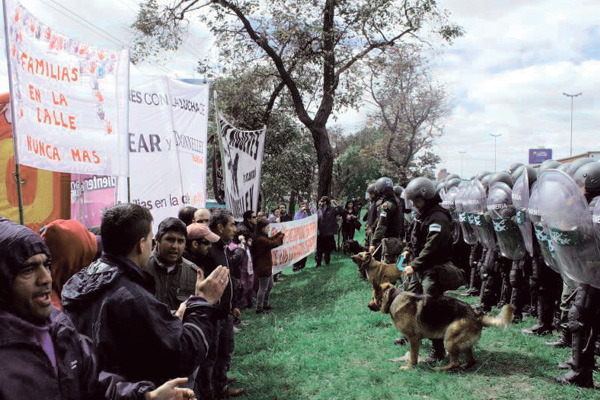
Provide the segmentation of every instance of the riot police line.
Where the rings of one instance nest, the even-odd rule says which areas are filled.
[[[590,159],[580,159],[568,165],[549,159],[536,168],[518,163],[511,165],[509,170],[494,173],[483,171],[466,181],[453,173],[439,183],[423,177],[412,179],[405,188],[394,186],[391,179],[383,177],[367,188],[367,197],[370,201],[366,217],[366,245],[376,258],[389,263],[405,260],[404,268],[412,281],[407,290],[440,296],[447,287],[432,267],[453,264],[464,271],[469,288],[462,296],[479,296],[479,308],[485,312],[509,303],[515,307],[515,323],[521,322],[523,315],[537,316],[537,323],[522,332],[542,336],[560,330],[559,340],[545,344],[555,347],[572,347],[572,357],[557,366],[569,371],[555,379],[559,382],[585,387],[593,387],[592,375],[600,322],[600,162]],[[443,344],[434,342],[428,360],[441,359],[445,354]]]

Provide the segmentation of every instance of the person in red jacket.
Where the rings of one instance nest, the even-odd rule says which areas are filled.
[[[256,313],[261,314],[273,308],[269,302],[269,295],[273,285],[273,278],[271,250],[279,246],[283,243],[284,233],[280,232],[271,238],[268,235],[270,221],[266,220],[258,220],[256,227],[256,233],[252,251],[254,259],[253,264],[255,275],[255,279],[259,279],[259,287],[257,297]]]

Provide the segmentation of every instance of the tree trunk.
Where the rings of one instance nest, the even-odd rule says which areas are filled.
[[[309,129],[312,135],[315,147],[317,153],[318,173],[319,178],[318,183],[318,189],[317,193],[319,198],[323,196],[330,196],[331,192],[333,165],[333,154],[331,145],[326,127],[312,126]]]
[[[292,216],[292,218],[295,214],[295,210],[297,193],[295,190],[292,190],[290,196],[290,200],[288,210],[288,214]]]

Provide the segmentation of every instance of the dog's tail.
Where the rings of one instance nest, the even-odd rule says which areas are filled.
[[[500,314],[494,317],[486,315],[482,317],[482,325],[485,327],[495,326],[498,327],[505,327],[511,324],[514,314],[515,307],[512,305],[505,305],[501,310]]]

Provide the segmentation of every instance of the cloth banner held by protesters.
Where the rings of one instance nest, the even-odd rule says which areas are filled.
[[[5,0],[8,24],[7,47],[15,114],[16,150],[19,163],[46,170],[73,173],[124,176],[128,174],[127,150],[127,100],[129,56],[127,51],[112,51],[63,35],[41,21],[15,0]]]
[[[317,226],[317,216],[316,214],[309,217],[284,223],[271,223],[269,226],[270,229],[269,234],[270,238],[280,231],[286,234],[282,245],[272,250],[273,273],[276,273],[300,260],[314,252],[316,248]]]
[[[223,167],[225,178],[225,194],[226,206],[233,214],[236,221],[243,221],[243,213],[248,210],[257,210],[260,185],[260,178],[266,128],[254,131],[242,131],[235,128],[221,116],[219,116],[223,161]]]
[[[206,188],[206,146],[208,117],[208,85],[190,84],[160,76],[131,76],[130,104],[129,146],[130,160],[130,194],[131,202],[144,206],[150,210],[156,222],[153,226],[157,229],[158,223],[167,217],[176,216],[180,208],[188,204],[197,208],[205,206]],[[121,202],[127,202],[126,180],[121,178],[118,188],[118,197]]]

